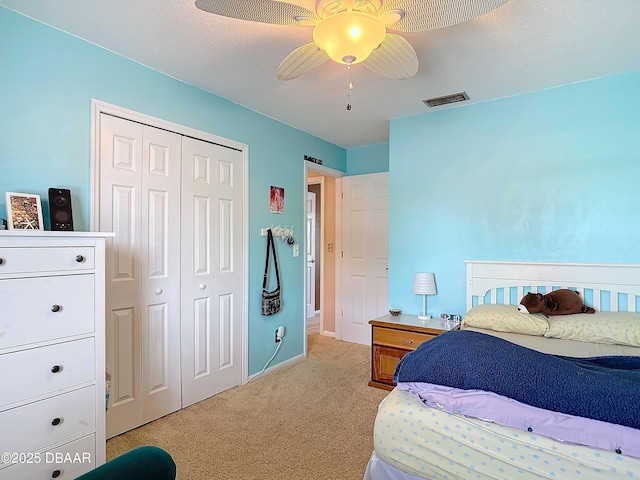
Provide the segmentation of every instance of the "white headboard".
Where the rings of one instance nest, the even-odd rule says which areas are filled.
[[[550,263],[470,261],[465,261],[467,270],[467,311],[475,305],[486,303],[496,303],[516,305],[528,291],[545,293],[561,288],[570,288],[579,292],[585,303],[599,311],[619,311],[640,312],[640,265],[610,264]]]

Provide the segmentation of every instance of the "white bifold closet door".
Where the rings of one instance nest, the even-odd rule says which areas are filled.
[[[180,378],[180,280],[180,232],[178,227],[180,219],[181,139],[180,135],[102,114],[100,146],[100,231],[112,231],[117,234],[107,247],[106,278],[106,360],[112,374],[112,383],[109,409],[107,413],[107,438],[118,434],[181,408]]]
[[[242,382],[241,337],[242,257],[240,248],[242,232],[242,152],[139,123],[103,114],[100,118],[100,200],[99,230],[117,233],[107,250],[106,302],[107,306],[107,363],[112,375],[110,403],[107,415],[107,438],[117,435]]]
[[[187,406],[237,385],[242,382],[241,351],[242,347],[241,320],[243,278],[242,273],[242,155],[239,151],[184,136],[183,141],[182,249],[182,407]]]

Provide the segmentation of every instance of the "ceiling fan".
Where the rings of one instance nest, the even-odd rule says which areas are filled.
[[[387,29],[403,32],[425,31],[449,26],[464,22],[489,12],[503,5],[508,0],[298,0],[299,3],[315,3],[313,10],[301,5],[278,0],[196,0],[195,5],[203,11],[232,18],[279,25],[313,27],[313,41],[297,48],[284,59],[277,70],[277,78],[281,80],[295,79],[319,66],[329,59],[350,66],[360,62],[374,72],[392,79],[404,79],[412,77],[418,72],[419,64],[416,52],[408,41],[399,35],[387,33]]]

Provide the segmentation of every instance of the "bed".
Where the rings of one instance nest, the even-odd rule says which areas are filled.
[[[640,478],[640,265],[578,264],[467,261],[467,312],[459,328],[420,345],[414,353],[405,356],[396,369],[397,387],[380,403],[374,426],[374,450],[366,468],[364,480],[455,479],[591,479]],[[515,306],[528,291],[544,293],[560,288],[577,290],[586,304],[594,307],[597,313],[554,317],[520,314]]]

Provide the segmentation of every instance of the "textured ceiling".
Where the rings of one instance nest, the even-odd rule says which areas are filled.
[[[1,5],[115,52],[159,71],[345,148],[388,142],[388,120],[456,106],[428,108],[421,100],[466,90],[471,104],[588,79],[640,69],[640,0],[512,0],[495,11],[460,25],[425,32],[400,34],[414,46],[420,62],[420,70],[415,77],[405,80],[392,80],[376,75],[360,65],[353,65],[351,77],[354,86],[351,111],[346,110],[348,81],[346,67],[328,61],[307,75],[288,81],[277,81],[275,73],[281,61],[295,48],[311,41],[312,28],[270,25],[220,17],[199,10],[192,0],[0,0]],[[294,2],[309,7],[312,0]]]

